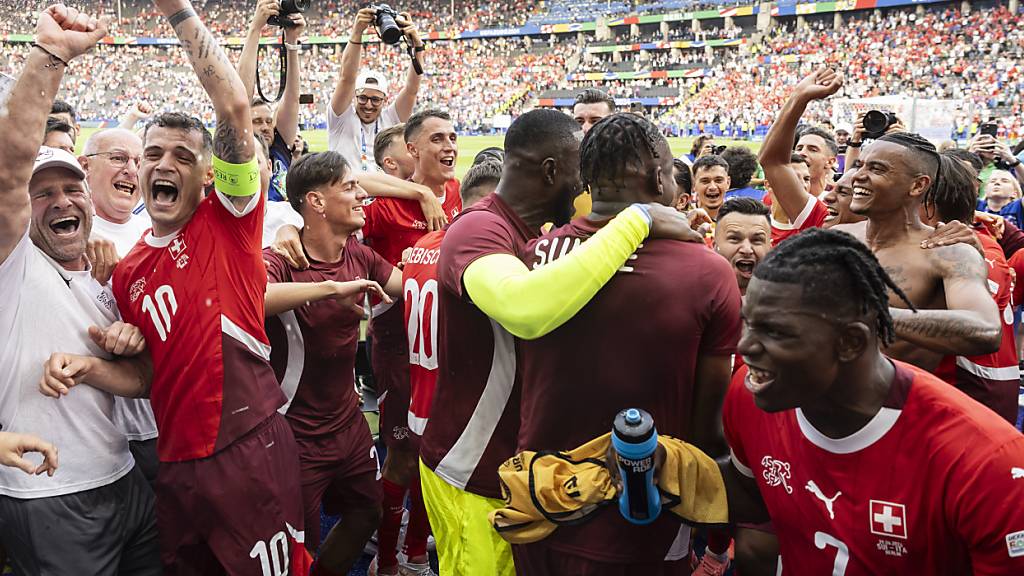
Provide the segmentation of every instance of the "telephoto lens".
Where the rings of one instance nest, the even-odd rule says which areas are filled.
[[[270,17],[267,24],[283,27],[290,27],[294,26],[288,17],[293,14],[302,13],[309,9],[310,0],[281,0],[279,15]]]
[[[399,15],[393,8],[386,4],[381,4],[374,7],[376,9],[375,24],[382,42],[391,45],[399,44],[403,35],[401,30],[397,24],[396,19]]]

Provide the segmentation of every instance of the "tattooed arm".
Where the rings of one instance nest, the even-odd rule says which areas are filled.
[[[254,158],[254,147],[249,100],[241,79],[217,41],[195,13],[189,0],[154,0],[156,5],[168,19],[188,57],[204,89],[212,101],[216,112],[216,130],[214,138],[214,155],[222,161],[232,164],[245,164]],[[247,196],[229,196],[233,204],[241,210],[251,201],[251,194]],[[260,192],[257,185],[253,193]]]
[[[991,353],[999,349],[1001,338],[1000,314],[987,286],[988,278],[986,265],[978,253],[968,246],[960,244],[941,248],[929,255],[936,270],[941,276],[946,302],[946,310],[920,310],[916,313],[905,309],[890,308],[896,331],[897,337],[918,346],[935,352],[968,356]]]

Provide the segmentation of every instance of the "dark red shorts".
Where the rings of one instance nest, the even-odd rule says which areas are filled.
[[[333,435],[296,439],[299,453],[307,548],[314,551],[318,546],[320,538],[320,506],[322,502],[326,513],[333,515],[342,514],[346,509],[379,507],[382,501],[381,475],[377,454],[368,425],[361,418],[353,424]]]
[[[157,498],[157,520],[161,541],[161,555],[165,576],[223,574],[245,576],[288,573],[283,567],[297,568],[293,554],[304,541],[298,450],[290,428],[284,417],[275,413],[258,427],[211,457],[183,462],[161,462],[155,487]]]
[[[380,413],[380,436],[386,447],[390,450],[394,449],[403,451],[414,452],[418,451],[418,444],[412,436],[408,424],[408,413],[411,395],[409,368],[409,355],[406,343],[401,346],[388,342],[380,342],[375,337],[371,350],[371,363],[378,395],[378,402]]]
[[[537,543],[527,546],[512,545],[514,562],[517,576],[558,576],[581,575],[624,576],[668,576],[689,575],[691,571],[688,557],[677,561],[663,561],[622,563],[622,564],[602,562],[594,559],[570,554]]]

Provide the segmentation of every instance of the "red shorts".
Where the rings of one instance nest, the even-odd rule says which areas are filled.
[[[331,515],[343,514],[345,510],[356,508],[378,508],[382,501],[381,474],[376,450],[367,424],[361,418],[352,425],[332,435],[296,439],[299,454],[307,549],[316,550],[320,540],[320,506],[322,502],[326,512]]]
[[[405,341],[400,347],[396,343],[384,342],[374,337],[371,350],[371,363],[378,395],[378,402],[380,413],[379,429],[381,438],[387,448],[415,453],[418,449],[418,445],[408,427],[408,413],[411,395],[409,369],[409,352]]]
[[[283,416],[276,413],[249,433],[214,455],[203,459],[179,462],[161,462],[155,486],[157,498],[156,512],[161,541],[161,556],[165,576],[204,574],[226,574],[244,576],[291,573],[298,574],[303,570],[295,558],[307,555],[301,544],[304,540],[297,448],[289,426]]]

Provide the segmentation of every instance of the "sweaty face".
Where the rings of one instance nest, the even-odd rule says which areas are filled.
[[[595,123],[612,113],[612,111],[608,109],[608,105],[602,102],[596,103],[578,103],[573,106],[573,116],[576,122],[581,126],[585,135]]]
[[[343,177],[332,184],[323,187],[313,194],[319,194],[322,198],[325,219],[334,229],[350,234],[362,228],[365,223],[365,217],[363,203],[368,196],[366,192],[359,184],[355,172],[347,168]]]
[[[817,135],[809,134],[801,137],[796,146],[795,152],[804,158],[808,163],[812,180],[821,178],[826,174],[826,170],[830,167],[835,157],[832,154],[824,139]]]
[[[275,119],[270,105],[256,105],[251,108],[251,115],[254,133],[258,136],[270,147],[273,143],[274,139]]]
[[[442,183],[455,178],[455,166],[458,154],[457,145],[457,135],[450,121],[434,117],[426,119],[407,147],[411,156],[416,162],[415,172],[424,182],[435,183]]]
[[[62,168],[48,168],[32,176],[29,187],[32,211],[30,234],[32,241],[49,256],[59,263],[66,264],[71,269],[84,269],[84,256],[86,246],[91,230],[93,208],[84,181],[72,172]]]
[[[749,368],[745,384],[759,407],[768,412],[775,412],[813,404],[828,392],[838,372],[835,350],[838,334],[834,324],[824,319],[827,312],[814,310],[801,302],[802,287],[794,284],[770,282],[753,277],[748,284],[741,312],[743,319],[743,331],[737,350]]]
[[[854,166],[851,181],[853,193],[850,209],[853,213],[870,217],[873,214],[882,214],[907,208],[914,180],[918,175],[908,165],[905,158],[905,148],[899,144],[883,141],[875,141],[864,150]]]
[[[754,215],[732,212],[727,214],[717,222],[714,235],[714,244],[716,251],[730,263],[736,276],[741,292],[747,288],[755,266],[764,258],[771,246],[771,230],[768,218],[763,215]]]
[[[383,91],[367,88],[357,93],[355,101],[357,115],[364,124],[368,124],[376,121],[379,117],[382,111],[386,101]]]
[[[53,148],[58,148],[74,154],[75,143],[70,134],[56,130],[54,130],[45,135],[43,145]]]
[[[714,215],[724,202],[725,194],[731,184],[726,168],[719,166],[698,168],[694,176],[694,192],[697,197],[700,206]]]
[[[153,221],[155,235],[162,236],[172,233],[186,224],[202,200],[205,184],[212,180],[211,167],[212,160],[203,150],[203,135],[197,131],[153,126],[146,133],[143,151],[143,161],[138,174],[146,207]]]
[[[108,221],[122,223],[129,219],[141,196],[141,189],[139,183],[139,173],[142,151],[142,141],[134,134],[124,131],[108,134],[100,134],[93,138],[98,138],[96,152],[84,158],[83,166],[87,169],[88,181],[97,214]]]

